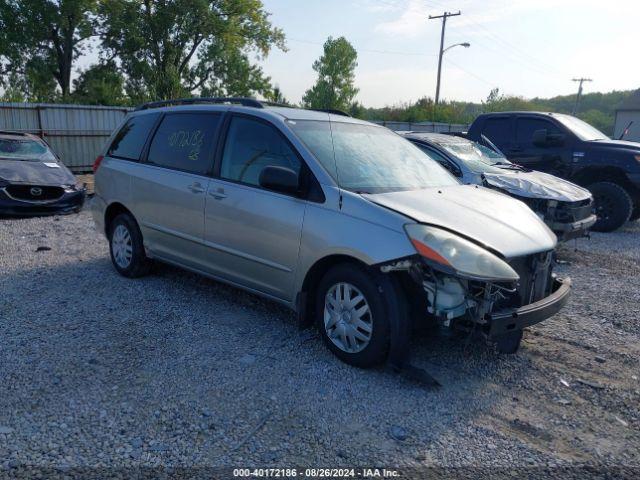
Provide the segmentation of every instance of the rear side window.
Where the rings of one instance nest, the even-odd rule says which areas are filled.
[[[516,122],[516,141],[518,145],[529,146],[533,146],[533,133],[537,130],[546,129],[549,134],[553,134],[562,133],[560,129],[555,124],[548,120],[537,118],[528,118],[518,118]]]
[[[115,137],[107,153],[108,156],[130,160],[138,161],[143,149],[148,136],[159,115],[158,113],[135,116],[128,120]]]
[[[163,119],[154,136],[150,146],[147,162],[156,165],[202,175],[207,173],[212,165],[212,154],[221,117],[219,114],[207,113],[176,113],[166,115]]]
[[[500,117],[496,118],[490,118],[485,121],[482,133],[484,135],[499,148],[502,149],[511,143],[511,122],[509,117]]]
[[[234,117],[230,125],[221,166],[220,176],[225,179],[253,185],[259,186],[259,176],[263,168],[267,166],[277,166],[289,168],[299,174],[301,167],[301,162],[280,133],[273,127],[262,122],[240,117]]]

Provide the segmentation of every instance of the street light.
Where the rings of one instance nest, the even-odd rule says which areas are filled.
[[[441,49],[439,56],[438,66],[437,81],[436,93],[435,98],[435,106],[437,106],[439,101],[440,87],[441,79],[441,75],[442,57],[445,52],[457,46],[461,46],[467,48],[471,46],[469,42],[462,42],[464,43],[459,43],[451,45],[445,49]]]

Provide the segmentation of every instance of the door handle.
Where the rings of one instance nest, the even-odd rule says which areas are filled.
[[[225,194],[223,189],[219,188],[220,189],[209,191],[209,195],[215,199],[217,200],[221,200],[227,197],[227,195]]]
[[[205,190],[200,183],[196,182],[196,183],[191,184],[188,188],[192,193],[203,193]]]

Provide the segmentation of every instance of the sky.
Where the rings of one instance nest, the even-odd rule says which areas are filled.
[[[322,45],[328,36],[344,36],[357,50],[356,86],[360,89],[356,99],[370,108],[412,101],[424,96],[434,97],[441,26],[441,20],[429,20],[428,16],[461,10],[462,15],[447,19],[445,46],[466,42],[471,44],[470,48],[455,47],[445,53],[442,72],[441,99],[476,101],[485,100],[491,88],[498,87],[502,93],[532,98],[576,93],[577,85],[571,78],[588,77],[594,80],[584,85],[584,92],[640,89],[640,63],[637,59],[637,47],[640,43],[640,0],[628,0],[453,0],[262,0],[273,24],[283,30],[287,38],[287,52],[275,50],[260,62],[264,70],[281,89],[288,100],[298,102],[317,77],[311,65],[322,53]]]

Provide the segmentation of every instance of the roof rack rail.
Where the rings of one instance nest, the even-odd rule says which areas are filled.
[[[263,103],[253,98],[243,97],[193,97],[191,98],[186,98],[167,100],[157,101],[146,103],[135,108],[136,111],[175,105],[181,105],[204,104],[208,103],[215,104],[239,104],[243,106],[258,108],[264,108]]]
[[[350,117],[352,116],[348,113],[341,110],[335,109],[308,109],[310,110],[327,113],[341,116]]]

